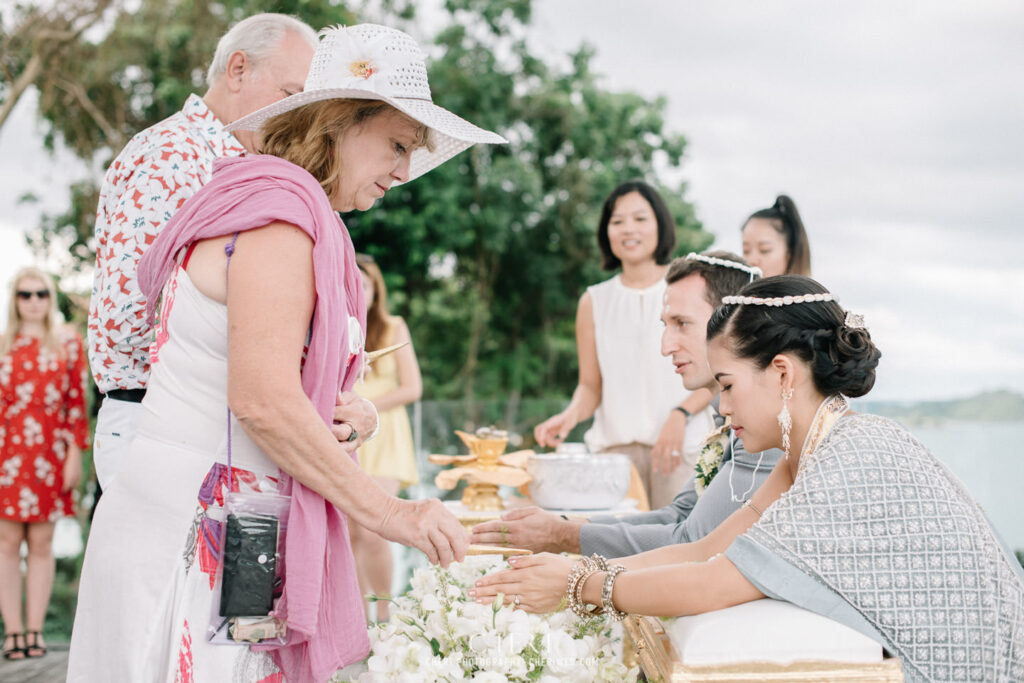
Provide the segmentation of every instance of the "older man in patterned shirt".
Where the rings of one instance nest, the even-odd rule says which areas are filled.
[[[316,34],[308,25],[287,15],[264,13],[240,21],[220,39],[207,75],[208,91],[203,97],[191,94],[180,111],[135,136],[109,167],[101,190],[96,222],[97,258],[88,325],[88,354],[94,378],[104,397],[97,421],[93,454],[100,487],[109,487],[122,457],[133,439],[150,371],[148,350],[152,335],[145,319],[145,301],[136,282],[138,260],[176,210],[210,179],[214,159],[254,153],[258,144],[253,132],[228,133],[223,127],[241,117],[302,90],[317,42]],[[372,429],[375,417],[369,408],[351,405],[339,414],[365,430]]]

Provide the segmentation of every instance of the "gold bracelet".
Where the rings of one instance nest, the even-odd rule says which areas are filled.
[[[573,567],[568,576],[566,594],[567,603],[572,606],[577,584],[582,576],[588,572],[590,565],[584,560],[579,560]]]
[[[598,615],[602,613],[601,607],[597,606],[590,607],[583,599],[583,592],[587,581],[593,576],[600,573],[601,570],[595,567],[591,567],[581,578],[578,582],[574,592],[574,603],[576,607],[575,613],[582,618],[586,618]]]
[[[583,558],[574,565],[568,576],[565,598],[568,605],[575,615],[581,616],[579,606],[576,599],[577,589],[577,585],[591,573],[591,565],[588,558]]]
[[[570,572],[567,581],[566,600],[573,613],[582,618],[586,618],[600,613],[601,612],[589,609],[582,599],[583,588],[586,582],[593,574],[607,570],[607,564],[606,559],[596,554],[591,557],[584,557],[576,563]]]

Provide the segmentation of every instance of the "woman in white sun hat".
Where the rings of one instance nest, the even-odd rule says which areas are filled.
[[[218,161],[210,182],[177,212],[140,262],[139,278],[151,315],[162,290],[160,318],[151,352],[153,368],[139,432],[123,470],[98,507],[86,555],[70,658],[68,681],[325,681],[339,668],[363,658],[368,650],[365,622],[347,531],[346,516],[391,540],[417,547],[443,566],[465,555],[466,537],[459,523],[437,500],[403,501],[387,494],[357,467],[353,453],[376,423],[331,425],[336,401],[345,399],[364,366],[365,303],[351,239],[335,211],[367,210],[392,186],[414,179],[475,143],[503,143],[501,136],[480,129],[432,103],[421,49],[409,35],[381,25],[324,29],[304,90],[232,123],[230,129],[259,131],[263,155]],[[274,587],[271,629],[282,628],[283,645],[212,645],[207,639],[222,621],[213,607],[227,492],[290,495],[280,581]],[[244,631],[242,622],[232,622],[234,636]]]

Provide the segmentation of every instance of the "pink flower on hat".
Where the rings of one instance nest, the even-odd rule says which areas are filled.
[[[365,79],[370,78],[374,72],[374,67],[372,62],[365,60],[355,60],[349,66],[349,71],[353,76]]]
[[[331,55],[331,70],[347,75],[362,82],[352,87],[367,88],[383,94],[389,92],[388,77],[396,66],[387,49],[389,35],[383,33],[368,40],[354,31],[344,30],[335,33],[337,44]]]

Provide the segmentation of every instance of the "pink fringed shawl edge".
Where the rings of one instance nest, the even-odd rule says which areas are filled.
[[[338,390],[350,390],[357,378],[362,355],[349,356],[348,316],[354,316],[365,330],[366,312],[353,243],[318,182],[305,170],[278,157],[257,155],[216,161],[211,181],[177,211],[139,262],[138,278],[152,322],[160,291],[172,272],[176,253],[189,243],[283,222],[302,228],[314,241],[313,254],[316,300],[308,351],[302,374],[303,389],[326,424],[331,425]],[[284,591],[275,613],[289,622],[288,643],[271,651],[289,683],[326,680],[339,668],[365,657],[369,649],[362,604],[344,515],[323,497],[282,472],[283,492],[292,494],[287,541]]]

